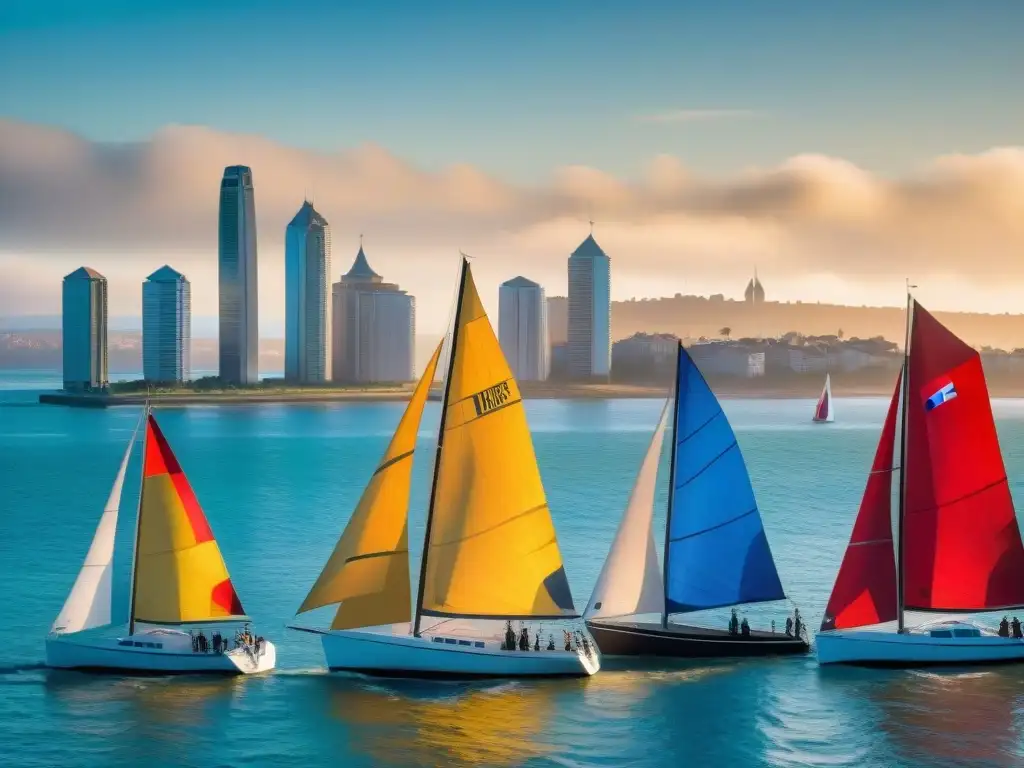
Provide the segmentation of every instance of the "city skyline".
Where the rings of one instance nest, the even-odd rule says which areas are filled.
[[[113,315],[142,314],[136,287],[158,264],[173,263],[190,275],[196,316],[217,314],[217,178],[228,165],[245,164],[260,178],[258,303],[264,324],[284,324],[284,230],[307,194],[344,244],[366,232],[380,270],[417,289],[420,328],[441,333],[448,317],[459,249],[470,253],[488,312],[497,312],[497,286],[514,273],[527,272],[553,295],[567,293],[560,257],[581,240],[592,217],[602,244],[617,257],[612,299],[718,293],[737,298],[756,264],[778,300],[899,307],[907,275],[930,307],[953,311],[1015,312],[1024,286],[1024,103],[1012,96],[1024,57],[1012,34],[1024,24],[1024,7],[1003,3],[981,14],[967,6],[810,8],[786,20],[750,2],[697,9],[653,1],[625,9],[572,2],[545,9],[543,33],[536,32],[536,4],[458,14],[455,6],[348,9],[313,1],[324,32],[360,30],[341,52],[311,47],[282,33],[299,22],[260,0],[241,8],[224,0],[178,6],[162,0],[136,8],[103,0],[80,9],[50,12],[19,2],[0,19],[0,67],[25,74],[5,85],[0,128],[0,304],[9,314],[58,313],[57,280],[84,262],[108,278]],[[222,42],[226,30],[255,52],[240,69]],[[460,64],[472,52],[478,53],[472,73]],[[191,76],[198,86],[182,89],[179,78]],[[377,64],[350,76],[370,56]],[[532,29],[529,53],[520,41]]]

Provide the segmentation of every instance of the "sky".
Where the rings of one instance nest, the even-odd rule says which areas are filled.
[[[590,229],[612,258],[614,298],[720,292],[738,297],[755,265],[772,299],[897,305],[908,270],[928,303],[940,309],[1016,311],[1024,284],[1024,46],[1024,3],[927,0],[815,4],[793,0],[701,3],[661,2],[373,3],[159,0],[146,2],[3,0],[0,4],[0,73],[0,130],[0,315],[59,312],[59,277],[86,262],[110,278],[112,314],[137,313],[144,276],[169,261],[193,280],[194,313],[216,314],[216,189],[224,164],[245,163],[254,169],[260,226],[261,310],[275,324],[283,310],[283,227],[307,195],[333,224],[335,274],[351,260],[363,231],[373,267],[416,293],[423,330],[439,332],[447,318],[458,248],[474,249],[485,300],[502,280],[524,271],[557,295],[565,291],[565,258]]]

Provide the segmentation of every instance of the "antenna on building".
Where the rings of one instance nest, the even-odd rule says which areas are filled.
[[[359,235],[359,245],[361,251],[363,247],[363,240],[364,236],[361,232]]]
[[[460,256],[471,261],[475,258],[465,253],[460,249],[459,252]]]

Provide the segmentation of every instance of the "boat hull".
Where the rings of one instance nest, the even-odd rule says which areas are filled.
[[[418,637],[358,630],[324,632],[322,640],[327,666],[333,672],[348,672],[385,677],[433,679],[474,679],[540,677],[587,677],[600,669],[600,658],[592,643],[590,653],[563,650],[519,651],[503,651],[498,642],[491,639],[423,635]]]
[[[130,638],[104,637],[77,637],[80,633],[65,635],[52,635],[46,639],[46,665],[52,668],[89,671],[105,671],[148,674],[224,674],[229,675],[250,674],[272,670],[276,665],[276,649],[273,643],[264,640],[258,654],[243,648],[236,648],[225,653],[192,652],[190,639],[186,636],[184,644],[162,640],[157,641],[144,635],[135,635]],[[136,647],[135,642],[143,643],[143,647]]]
[[[804,640],[783,634],[753,631],[748,635],[732,634],[727,631],[671,624],[665,629],[660,623],[587,621],[587,627],[604,656],[635,656],[677,658],[711,658],[754,657],[802,654],[810,649]]]
[[[865,666],[914,667],[931,666],[955,666],[977,664],[1024,663],[1024,640],[985,634],[978,637],[959,637],[943,638],[917,633],[903,633],[876,631],[832,630],[817,633],[815,644],[819,664],[845,664]]]

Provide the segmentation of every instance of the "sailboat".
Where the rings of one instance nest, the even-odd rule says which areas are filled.
[[[737,625],[720,630],[671,622],[672,617],[699,611],[786,599],[767,540],[747,470],[734,434],[720,404],[681,342],[678,347],[674,395],[666,404],[642,464],[626,510],[585,613],[586,624],[603,654],[616,656],[707,657],[750,656],[802,653],[809,649],[800,632],[741,630]],[[652,527],[656,479],[665,431],[670,420],[673,428],[663,570],[659,568]],[[659,621],[643,621],[641,616],[659,614]]]
[[[822,392],[816,405],[814,414],[812,421],[816,423],[830,423],[834,422],[835,418],[830,379],[830,374],[826,374],[826,380]]]
[[[463,257],[449,349],[416,603],[412,603],[409,577],[408,514],[412,464],[420,421],[443,349],[437,347],[387,447],[335,549],[297,613],[338,606],[328,630],[294,625],[292,629],[320,634],[329,669],[388,677],[447,678],[495,678],[537,676],[588,676],[600,669],[600,655],[585,633],[543,624],[577,618],[532,444],[521,395],[478,296],[468,261]],[[505,629],[487,630],[496,621]]]
[[[148,405],[126,451],[81,571],[45,642],[47,666],[58,668],[167,673],[217,673],[246,674],[274,669],[277,653],[273,644],[250,634],[249,625],[204,512]],[[143,429],[142,476],[133,555],[127,633],[123,635],[112,621],[112,579],[115,533],[124,480],[139,427]]]
[[[1024,639],[1012,637],[1007,626],[997,632],[975,621],[951,619],[949,615],[1024,609],[1024,550],[1005,471],[980,356],[908,295],[908,325],[904,364],[893,393],[854,528],[816,639],[818,662],[906,666],[1024,661]],[[892,521],[892,475],[898,471],[899,482],[895,548]],[[900,465],[894,463],[896,434],[901,435]],[[926,617],[912,627],[907,620],[908,612]]]

